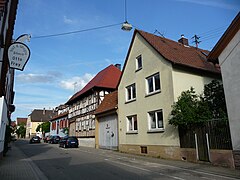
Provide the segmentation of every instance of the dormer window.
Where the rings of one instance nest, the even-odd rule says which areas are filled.
[[[137,71],[141,69],[142,69],[142,57],[140,54],[137,58],[136,56],[136,71]]]

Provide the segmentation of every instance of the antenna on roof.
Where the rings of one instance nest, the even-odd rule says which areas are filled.
[[[165,38],[164,35],[165,34],[160,32],[156,29],[153,34],[159,34],[161,36]]]
[[[74,94],[76,92],[76,88],[77,82],[75,82],[73,83],[74,89]]]
[[[200,37],[195,34],[191,39],[194,39],[193,43],[195,43],[196,47],[197,48],[198,48],[198,44],[202,41],[199,41]]]

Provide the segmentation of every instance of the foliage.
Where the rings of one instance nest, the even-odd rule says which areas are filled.
[[[70,128],[66,127],[62,129],[62,132],[66,135],[70,134],[69,133],[69,129]]]
[[[204,100],[208,105],[209,109],[212,113],[212,119],[228,119],[227,115],[227,111],[225,99],[224,92],[223,84],[216,80],[213,80],[212,82],[204,86]]]
[[[223,86],[218,80],[214,80],[210,83],[204,86],[204,95],[197,95],[192,87],[188,90],[181,93],[181,95],[176,103],[172,106],[173,108],[171,112],[171,116],[169,120],[169,123],[175,126],[179,126],[183,128],[187,128],[198,127],[205,124],[207,120],[214,119],[227,119],[227,112],[224,93]]]
[[[36,131],[37,132],[41,132],[39,131],[44,132],[46,132],[44,133],[49,132],[50,132],[50,122],[45,122],[37,126]]]
[[[20,123],[19,127],[16,131],[17,136],[23,138],[25,138],[26,131],[25,124],[24,123]]]
[[[191,86],[190,90],[189,90],[182,92],[180,97],[179,97],[177,102],[172,106],[173,108],[171,113],[171,117],[169,121],[169,123],[175,126],[187,127],[198,126],[204,124],[205,121],[209,119],[210,115],[207,104],[204,102],[202,97],[197,95],[194,90]]]

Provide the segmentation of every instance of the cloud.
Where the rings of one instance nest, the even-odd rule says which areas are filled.
[[[77,91],[83,88],[94,76],[93,74],[86,73],[86,74],[80,77],[78,76],[73,77],[69,79],[60,81],[59,87],[60,86],[62,88],[69,90],[73,90]]]
[[[64,15],[63,18],[63,22],[66,24],[71,24],[69,25],[76,24],[78,23],[78,20],[74,19],[71,19]]]
[[[52,72],[45,74],[36,74],[32,73],[24,74],[19,74],[16,76],[16,80],[19,82],[24,83],[48,83],[53,82],[59,77],[60,73]]]
[[[219,8],[225,9],[236,10],[240,7],[238,7],[236,5],[228,3],[229,2],[225,2],[217,0],[200,0],[202,1],[196,0],[175,0],[177,1],[190,3],[203,5],[208,6]]]

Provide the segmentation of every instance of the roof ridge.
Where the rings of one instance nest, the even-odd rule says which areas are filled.
[[[176,43],[182,45],[184,47],[185,47],[187,46],[182,44],[183,43],[180,43],[177,41],[164,37],[159,36],[155,34],[153,34],[149,32],[141,30],[136,29],[136,31],[140,32],[141,34],[141,32],[146,33],[152,36],[157,36],[155,37],[170,41],[174,43]],[[194,46],[189,45],[186,47],[190,48],[192,48],[198,51],[198,50],[203,51],[201,50],[205,51],[209,51],[210,53],[210,51],[205,49],[199,48],[194,47]]]
[[[207,61],[207,55],[206,53],[210,51],[208,51],[200,48],[196,48],[191,46],[187,46],[187,47],[175,41],[152,34],[141,30],[137,30],[133,33],[135,37],[137,33],[153,48],[163,57],[167,60],[174,64],[177,64],[187,66],[195,69],[207,71],[218,74],[220,73],[220,69],[216,67],[212,64],[208,62]]]

